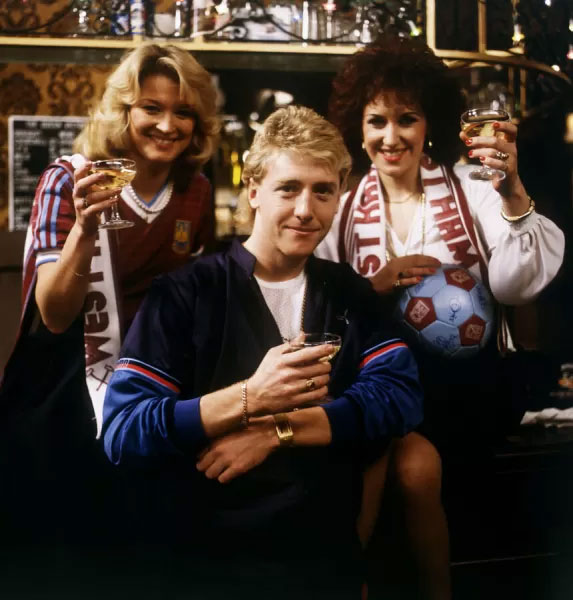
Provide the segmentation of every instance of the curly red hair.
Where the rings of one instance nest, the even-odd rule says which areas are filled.
[[[426,44],[414,39],[389,36],[384,36],[352,55],[345,63],[341,71],[335,76],[329,106],[329,118],[338,127],[351,154],[357,171],[365,171],[370,163],[367,154],[361,149],[362,137],[362,123],[364,108],[382,94],[396,94],[399,100],[420,109],[427,120],[428,137],[433,141],[431,147],[425,144],[425,152],[436,162],[450,166],[459,159],[463,147],[459,138],[460,116],[465,107],[465,100],[457,78]]]

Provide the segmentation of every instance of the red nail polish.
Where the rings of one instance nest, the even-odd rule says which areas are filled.
[[[479,157],[479,159],[482,163],[483,162],[485,161],[485,157]]]
[[[466,140],[465,139],[465,144],[469,146],[470,145],[472,144],[472,139],[470,138]]]
[[[500,125],[498,122],[494,122],[493,124],[493,128],[495,129],[499,129]]]
[[[468,156],[471,157],[472,157],[473,153],[473,152],[471,149],[468,153]]]

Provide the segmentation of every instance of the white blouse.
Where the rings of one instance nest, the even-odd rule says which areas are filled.
[[[564,251],[564,234],[552,221],[535,212],[520,222],[509,223],[500,216],[501,198],[490,183],[469,179],[469,172],[475,167],[461,164],[454,167],[454,171],[459,178],[483,248],[488,257],[489,284],[496,301],[506,305],[518,305],[532,301],[556,275],[562,263]],[[402,244],[393,230],[389,231],[396,256],[419,253],[435,257],[443,263],[455,263],[453,256],[440,234],[431,212],[420,206],[414,218],[406,243]],[[340,216],[349,197],[348,192],[341,200],[340,206],[330,231],[315,251],[316,256],[339,262],[338,243],[340,231]],[[425,220],[425,237],[422,233],[422,224]]]

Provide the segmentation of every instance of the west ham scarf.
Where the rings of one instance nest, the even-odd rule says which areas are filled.
[[[84,304],[84,338],[86,383],[93,406],[97,427],[97,437],[101,435],[103,411],[103,404],[108,382],[118,359],[122,337],[116,281],[110,241],[110,231],[100,229],[91,263],[88,288]],[[23,316],[31,308],[36,280],[35,252],[33,246],[33,222],[27,232],[24,257],[24,282],[23,286],[24,306]],[[79,166],[79,161],[85,159],[77,154],[72,157],[62,157],[75,167]],[[66,162],[59,162],[55,166],[65,169],[73,179],[73,171]]]
[[[420,175],[425,197],[426,207],[451,255],[450,264],[460,264],[488,286],[488,255],[476,229],[467,200],[458,178],[451,169],[435,163],[427,156],[423,156],[420,167]],[[340,222],[338,254],[340,261],[349,262],[357,272],[364,276],[372,276],[386,264],[386,223],[382,189],[376,168],[373,164],[370,169],[347,199],[343,207]],[[498,345],[504,351],[510,344],[506,319],[502,316],[499,320]]]

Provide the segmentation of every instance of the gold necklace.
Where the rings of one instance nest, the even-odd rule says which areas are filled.
[[[398,201],[393,201],[389,199],[388,198],[388,203],[391,204],[404,204],[408,202],[417,192],[415,191],[406,196],[406,198]]]
[[[304,318],[306,307],[307,298],[308,278],[308,274],[305,278],[304,288],[302,300],[301,311],[299,326],[299,334],[304,332]],[[289,342],[291,338],[284,337],[281,332],[281,335],[283,342]]]
[[[419,201],[422,205],[422,241],[421,254],[424,254],[426,230],[426,203],[425,194],[423,191],[419,196]],[[385,254],[387,264],[393,258],[397,257],[392,241],[392,237],[391,234],[389,235],[387,224],[386,225],[386,249]],[[409,239],[410,237],[411,231],[409,231],[408,238],[408,244],[405,249],[404,255],[408,254]],[[391,248],[392,255],[389,250]]]
[[[300,333],[304,333],[304,317],[306,306],[307,295],[308,279],[308,274],[305,278],[305,281],[302,301],[300,321]]]

